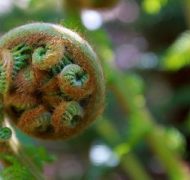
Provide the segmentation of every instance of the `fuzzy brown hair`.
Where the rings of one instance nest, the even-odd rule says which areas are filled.
[[[102,112],[104,104],[104,77],[100,63],[90,45],[76,33],[68,29],[61,26],[47,23],[32,23],[14,29],[4,35],[0,40],[0,92],[3,98],[3,110],[15,124],[19,128],[26,133],[37,138],[48,139],[66,139],[79,133],[85,128]]]

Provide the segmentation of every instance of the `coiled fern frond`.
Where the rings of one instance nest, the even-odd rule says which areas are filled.
[[[16,28],[4,35],[0,40],[0,91],[2,98],[3,113],[9,116],[16,126],[26,133],[32,136],[44,139],[66,139],[80,132],[90,124],[103,109],[104,101],[104,79],[101,66],[94,52],[87,42],[74,32],[58,25],[43,23],[32,23]],[[7,128],[3,127],[0,130],[0,138],[7,138],[10,134]]]

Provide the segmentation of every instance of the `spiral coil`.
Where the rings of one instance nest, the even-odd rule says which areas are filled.
[[[37,138],[48,139],[65,139],[77,134],[89,125],[102,111],[104,103],[104,79],[101,66],[94,52],[87,42],[75,33],[61,26],[47,23],[32,23],[14,29],[3,36],[0,40],[0,91],[2,98],[2,113],[7,114],[17,127],[26,133]],[[0,128],[0,139],[2,134]]]

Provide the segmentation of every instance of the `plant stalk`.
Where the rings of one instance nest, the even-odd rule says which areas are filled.
[[[119,101],[122,100],[120,104],[131,122],[135,119],[139,119],[143,125],[149,126],[149,131],[146,132],[145,139],[155,154],[159,159],[163,167],[165,168],[166,172],[171,180],[186,180],[190,177],[190,173],[184,167],[182,164],[182,159],[176,155],[173,151],[168,148],[160,132],[161,127],[159,127],[146,107],[145,99],[141,91],[135,86],[140,82],[131,81],[129,75],[125,75],[118,71],[112,68],[109,64],[105,64],[108,81],[108,85]]]
[[[18,139],[17,140],[16,134],[13,128],[15,126],[10,122],[7,116],[5,119],[6,126],[10,128],[12,128],[11,129],[13,133],[11,138],[8,143],[9,146],[11,151],[19,160],[30,172],[32,176],[33,176],[35,180],[45,180],[43,174],[33,161],[31,157],[29,157],[24,147]]]
[[[125,173],[126,171],[127,173],[127,174],[131,179],[136,180],[151,180],[151,179],[144,168],[139,161],[135,154],[126,150],[120,157],[120,164]],[[104,117],[100,119],[102,120],[96,124],[96,128],[98,132],[111,146],[115,146],[117,150],[118,143],[122,141],[122,139],[119,134],[118,132],[109,121],[107,118]],[[111,133],[111,137],[110,135]]]

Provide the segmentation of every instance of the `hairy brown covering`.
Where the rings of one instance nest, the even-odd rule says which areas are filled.
[[[94,52],[87,42],[75,33],[61,26],[47,23],[32,23],[14,29],[3,36],[0,40],[0,92],[3,99],[3,107],[4,111],[10,118],[14,122],[16,126],[26,133],[32,136],[44,139],[65,139],[77,134],[85,128],[102,112],[104,103],[104,79],[101,66]]]

